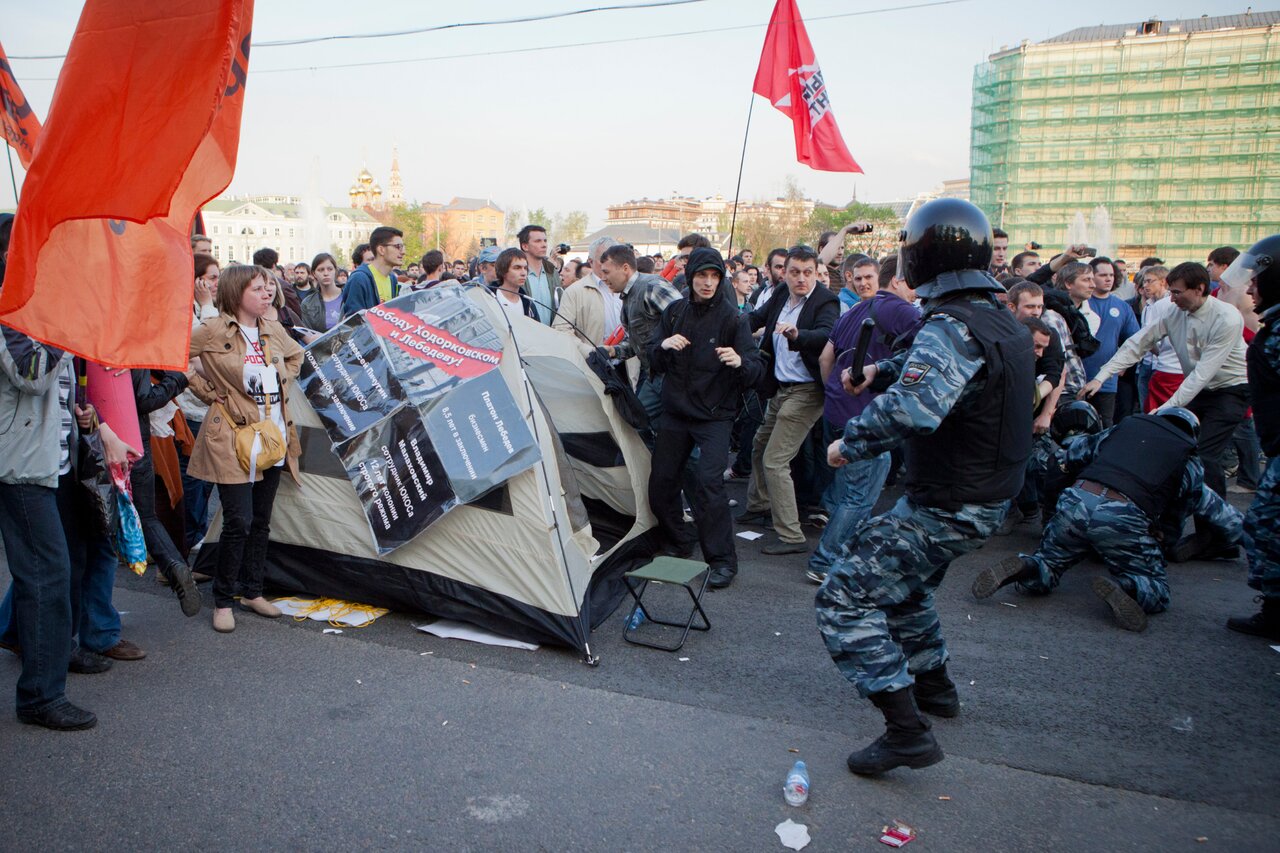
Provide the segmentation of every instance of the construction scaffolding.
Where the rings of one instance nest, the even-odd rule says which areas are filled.
[[[1010,234],[1014,246],[1032,240],[1059,248],[1076,215],[1104,205],[1110,216],[1114,254],[1130,261],[1153,254],[1169,260],[1203,260],[1210,249],[1222,245],[1246,246],[1266,235],[1280,232],[1280,11],[1208,18],[1082,28],[1048,40],[996,53],[974,73],[971,142],[971,199]]]

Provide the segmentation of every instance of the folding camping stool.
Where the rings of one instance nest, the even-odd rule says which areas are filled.
[[[709,578],[709,567],[706,563],[670,557],[658,557],[648,564],[623,576],[628,590],[635,602],[624,624],[624,640],[631,643],[667,651],[678,651],[683,645],[690,630],[707,631],[711,625],[701,605],[701,599],[706,590]],[[682,586],[690,595],[692,606],[685,621],[667,621],[653,617],[643,605],[642,598],[650,582]],[[639,630],[639,626],[632,627],[632,620],[638,608],[646,620],[655,624],[684,629],[676,645],[669,645],[633,638],[633,634]],[[694,625],[695,618],[701,616],[702,625]],[[700,584],[694,582],[701,575]]]

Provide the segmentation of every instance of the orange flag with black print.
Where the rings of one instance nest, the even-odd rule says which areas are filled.
[[[199,208],[227,188],[234,173],[247,75],[253,0],[88,0],[80,17],[21,196],[13,230],[7,274],[0,298],[0,321],[31,336],[100,363],[123,367],[186,368],[190,332],[192,264],[189,231]]]
[[[0,127],[8,144],[17,152],[19,161],[25,170],[29,168],[37,139],[41,130],[41,125],[21,90],[13,74],[11,66],[2,45],[0,45]]]

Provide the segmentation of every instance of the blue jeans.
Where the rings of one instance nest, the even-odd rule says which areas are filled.
[[[6,642],[17,642],[22,648],[22,670],[17,681],[16,702],[18,710],[39,710],[64,698],[71,636],[70,566],[66,539],[58,519],[57,490],[35,485],[0,484],[0,534],[3,538],[12,581],[10,589],[14,618]],[[62,480],[70,485],[70,476]]]
[[[1253,417],[1251,416],[1239,424],[1231,438],[1237,457],[1237,485],[1255,489],[1259,486],[1261,467],[1260,460],[1262,452]]]
[[[655,446],[656,432],[659,427],[663,407],[661,398],[663,383],[663,377],[650,374],[646,371],[641,374],[638,381],[636,390],[637,398],[643,406],[650,421],[650,430],[641,432],[641,437],[652,452]]]
[[[179,451],[179,466],[182,479],[186,537],[185,550],[189,551],[204,538],[208,528],[208,506],[213,484],[191,477],[187,472],[190,457]],[[187,424],[193,435],[197,435],[202,425],[200,422],[187,419]]]
[[[1137,383],[1139,403],[1139,413],[1146,412],[1146,403],[1148,395],[1149,382],[1154,371],[1153,365],[1141,361],[1136,368]]]
[[[833,510],[818,545],[809,560],[809,569],[821,573],[827,573],[833,563],[840,555],[844,546],[853,535],[859,524],[871,517],[875,505],[882,491],[890,469],[891,457],[887,451],[877,456],[844,465],[836,469],[833,484],[835,502]]]
[[[81,647],[100,654],[119,642],[121,631],[121,618],[112,601],[118,557],[110,539],[98,531],[79,488],[67,475],[68,485],[59,488],[56,498],[60,527],[66,543],[69,569],[69,592],[71,608],[71,628],[69,635],[77,638]],[[0,604],[0,636],[5,642],[21,644],[13,619],[13,591],[12,586]]]

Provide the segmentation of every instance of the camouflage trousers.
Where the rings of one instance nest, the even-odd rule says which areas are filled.
[[[993,504],[966,504],[955,512],[919,505],[904,496],[885,514],[862,522],[841,548],[816,596],[817,622],[824,641],[839,670],[864,695],[909,687],[914,681],[912,673],[933,670],[945,663],[948,656],[934,604],[934,593],[953,560],[980,547],[999,526],[1007,510],[1008,500]]]
[[[1244,544],[1249,566],[1248,585],[1268,597],[1280,597],[1280,455],[1269,461],[1260,480],[1255,497],[1244,517]]]
[[[1165,560],[1158,543],[1151,533],[1151,520],[1132,503],[1102,497],[1071,486],[1060,495],[1056,511],[1044,530],[1039,547],[1034,555],[1021,555],[1034,563],[1040,574],[1039,580],[1019,583],[1019,589],[1034,594],[1047,594],[1053,590],[1066,570],[1091,555],[1097,556],[1147,613],[1162,612],[1168,607],[1169,599]]]

